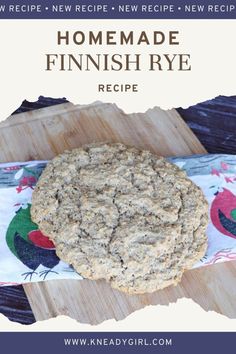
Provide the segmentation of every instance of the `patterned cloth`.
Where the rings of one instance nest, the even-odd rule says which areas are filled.
[[[59,260],[55,253],[54,245],[38,228],[31,220],[30,215],[31,198],[34,187],[38,179],[46,165],[48,161],[33,161],[35,162],[3,164],[0,165],[0,286],[53,279],[83,279],[70,266]],[[191,157],[181,158],[170,158],[168,159],[186,171],[190,179],[202,189],[209,204],[210,222],[207,229],[208,241],[208,248],[205,256],[197,263],[195,267],[236,259],[236,155],[196,155]]]

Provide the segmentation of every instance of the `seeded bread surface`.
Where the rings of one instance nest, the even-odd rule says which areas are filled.
[[[88,145],[71,151],[67,151],[50,161],[41,176],[33,193],[31,212],[32,219],[47,236],[55,243],[57,255],[64,261],[70,264],[84,277],[90,279],[105,279],[115,288],[131,294],[138,294],[155,291],[179,282],[184,271],[192,267],[205,253],[207,244],[206,231],[208,220],[208,205],[200,189],[189,179],[183,171],[163,158],[155,155],[148,151],[142,151],[120,144],[104,144]]]

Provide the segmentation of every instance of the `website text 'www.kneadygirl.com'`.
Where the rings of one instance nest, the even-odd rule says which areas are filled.
[[[138,346],[156,346],[160,347],[171,346],[173,345],[173,341],[171,337],[165,338],[167,337],[154,337],[150,338],[142,337],[122,337],[93,337],[78,337],[64,338],[64,346],[76,346],[80,347],[89,346],[115,346],[115,347],[119,346],[123,347]]]

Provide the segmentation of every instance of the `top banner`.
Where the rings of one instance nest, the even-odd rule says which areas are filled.
[[[129,1],[119,0],[114,1],[98,0],[85,1],[76,0],[64,1],[60,0],[48,1],[45,0],[31,1],[6,0],[8,1],[0,1],[0,19],[236,19],[236,0],[203,0],[199,1],[169,0]]]

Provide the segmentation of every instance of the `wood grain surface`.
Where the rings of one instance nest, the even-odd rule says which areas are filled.
[[[17,119],[11,118],[0,124],[0,160],[5,161],[48,159],[65,150],[95,141],[119,141],[142,148],[147,148],[156,153],[166,156],[180,156],[207,152],[203,147],[175,110],[164,112],[157,108],[150,110],[144,114],[133,114],[129,116],[125,114],[114,105],[97,103],[89,107],[66,104],[17,115]],[[171,287],[149,295],[135,296],[130,296],[112,289],[103,281],[82,281],[68,280],[26,284],[24,287],[36,319],[46,319],[61,314],[67,314],[81,322],[95,324],[110,318],[122,319],[130,313],[149,304],[166,304],[184,296],[190,297],[207,310],[214,310],[231,317],[236,317],[234,280],[236,275],[236,262],[229,262],[186,272],[181,283],[176,287]]]
[[[179,107],[177,110],[181,116],[199,139],[209,153],[219,153],[236,154],[236,96],[226,97],[228,96],[219,96],[214,99],[199,103],[193,106],[191,106],[185,109]]]
[[[158,108],[151,109],[144,113],[138,113],[127,115],[115,105],[109,104],[101,104],[99,102],[89,106],[75,105],[68,103],[19,114],[11,117],[0,123],[0,160],[3,162],[16,161],[24,161],[42,159],[50,159],[67,149],[71,149],[87,143],[103,141],[114,142],[122,142],[126,144],[135,146],[142,149],[148,149],[155,153],[165,156],[175,156],[190,155],[194,153],[205,153],[206,151],[199,141],[175,110],[165,111]]]
[[[36,321],[31,310],[31,308],[24,291],[21,286],[5,286],[0,288],[0,313],[8,317],[11,321],[18,322],[24,324],[30,324]]]

